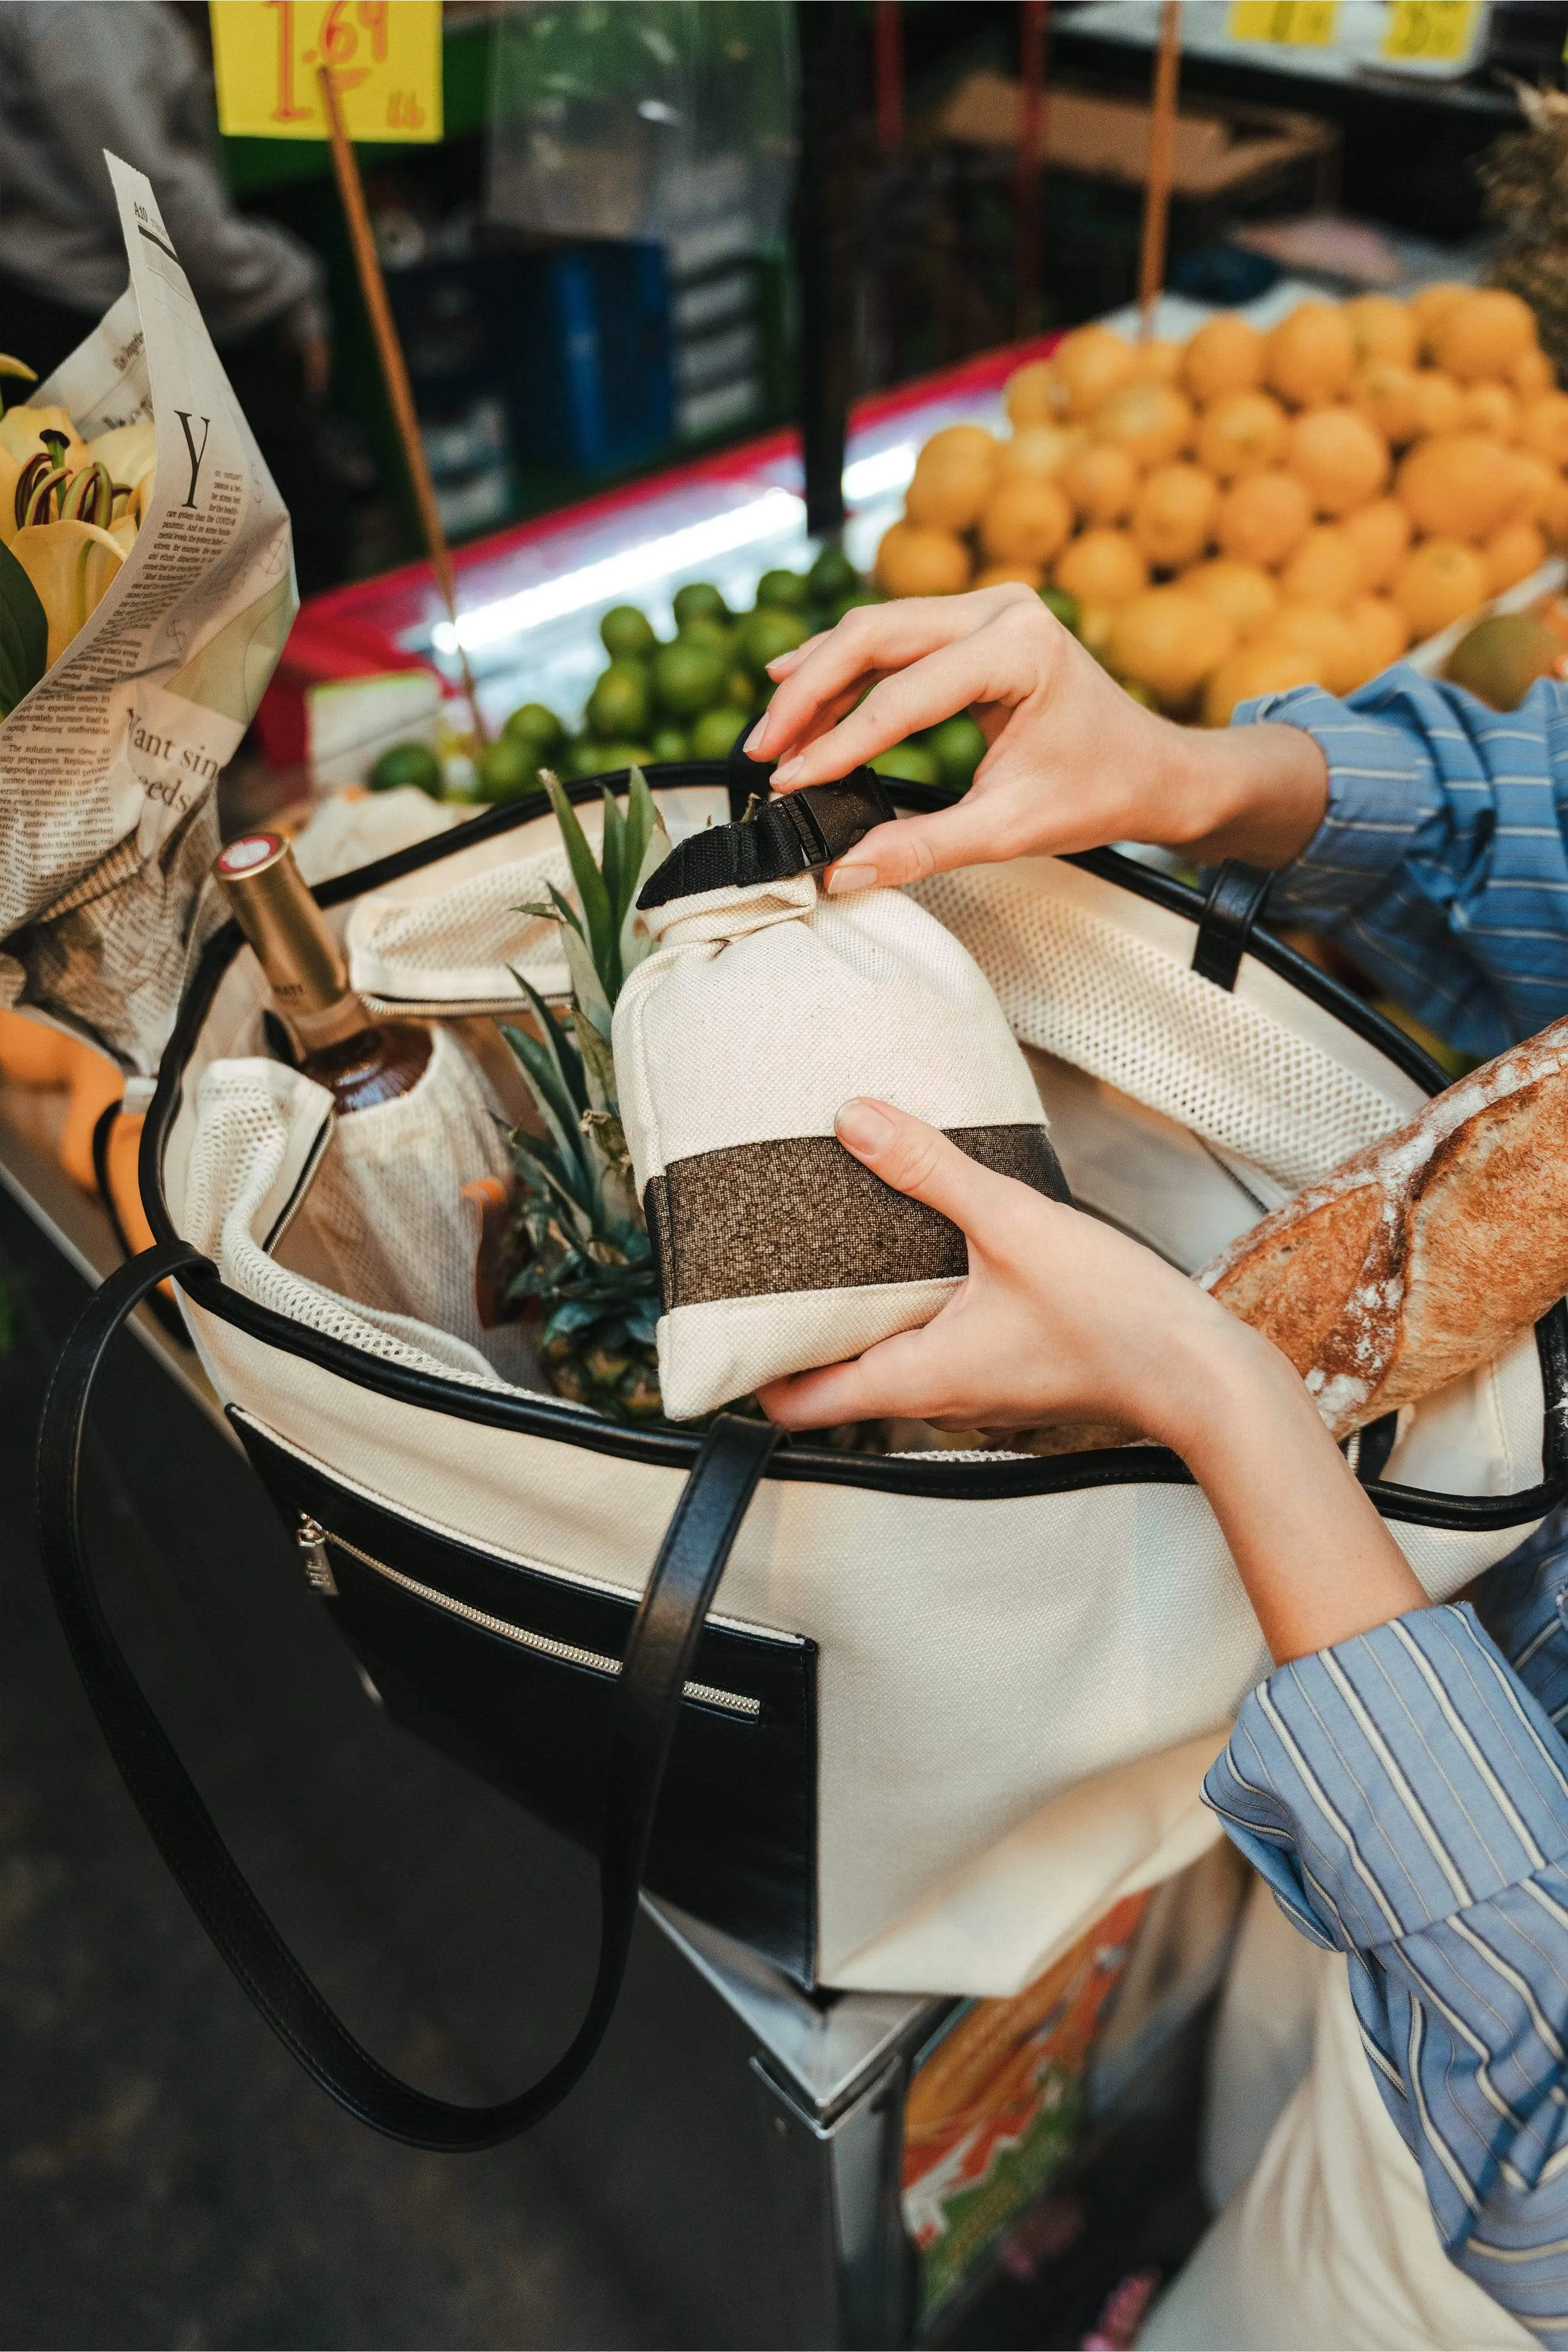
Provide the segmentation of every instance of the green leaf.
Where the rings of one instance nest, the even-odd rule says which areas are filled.
[[[611,1009],[588,948],[577,932],[562,931],[562,944],[571,984],[575,1012],[583,1017],[574,1024],[579,1050],[582,1050],[582,1029],[586,1025],[608,1040],[612,1025]]]
[[[594,1236],[596,1223],[593,1206],[583,1202],[562,1179],[551,1157],[530,1148],[531,1139],[519,1135],[517,1144],[533,1166],[547,1190],[556,1198],[575,1237],[579,1248],[585,1249]]]
[[[6,546],[0,545],[0,719],[8,715],[43,676],[47,665],[47,623],[44,607],[26,571]]]
[[[569,1023],[558,1015],[520,971],[512,967],[513,976],[523,989],[539,1022],[544,1043],[553,1056],[564,1092],[579,1115],[588,1105],[580,1054]]]
[[[539,771],[556,816],[578,891],[594,961],[612,1002],[614,991],[609,984],[614,945],[610,902],[604,882],[570,803],[558,780],[548,771]]]
[[[512,1024],[503,1024],[503,1033],[520,1065],[560,1160],[563,1171],[574,1184],[587,1176],[579,1122],[582,1109],[587,1108],[586,1091],[581,1105],[575,1101],[562,1067],[559,1054]],[[586,1200],[589,1189],[584,1181],[576,1197]],[[546,1033],[553,1035],[553,1024]]]
[[[640,930],[637,900],[645,883],[673,852],[673,845],[644,783],[649,831],[645,845],[629,896],[622,924],[621,954],[623,980],[653,951],[655,943],[643,926]]]
[[[619,923],[623,929],[627,909],[634,905],[649,838],[661,823],[643,771],[634,765],[629,772],[623,866],[624,891],[617,911]]]
[[[618,1113],[615,1070],[609,1041],[591,1021],[584,1020],[579,1026],[579,1042],[583,1059],[588,1087],[593,1109]]]
[[[625,827],[618,802],[609,786],[601,788],[604,814],[601,864],[610,910],[612,934],[617,930],[623,877],[623,846]]]

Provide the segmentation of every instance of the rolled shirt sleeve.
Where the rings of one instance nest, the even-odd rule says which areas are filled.
[[[1206,1780],[1205,1796],[1303,1933],[1349,1955],[1353,1996],[1382,2099],[1420,2167],[1440,2237],[1454,2262],[1547,2344],[1568,2345],[1568,1747],[1467,1606],[1425,1609],[1277,1670],[1245,1702],[1230,1741]]]
[[[1495,713],[1467,692],[1399,664],[1343,701],[1311,686],[1240,705],[1234,723],[1277,722],[1299,727],[1321,747],[1330,768],[1328,813],[1307,849],[1275,878],[1269,917],[1332,931],[1372,981],[1463,1053],[1484,1059],[1568,1012],[1568,689],[1555,680],[1539,679],[1516,712]]]

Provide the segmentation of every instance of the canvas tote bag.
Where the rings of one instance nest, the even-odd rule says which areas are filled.
[[[800,1984],[984,1994],[1016,1990],[1120,1895],[1180,1868],[1216,1834],[1197,1791],[1239,1698],[1266,1664],[1259,1630],[1205,1500],[1176,1457],[1152,1445],[1077,1454],[955,1454],[916,1431],[906,1453],[849,1454],[727,1414],[706,1431],[622,1427],[509,1381],[419,1323],[344,1330],[329,1293],[299,1277],[283,1304],[219,1272],[191,1181],[207,1072],[262,1052],[263,982],[233,926],[211,940],[185,996],[144,1130],[141,1191],[157,1244],[98,1293],[61,1360],[42,1433],[45,1558],[90,1696],[152,1832],[250,1995],[316,2077],[367,2121],[425,2146],[481,2147],[528,2124],[577,2079],[612,2009],[642,1884],[747,1942]],[[74,1467],[97,1359],[134,1301],[172,1275],[203,1360],[326,1606],[392,1713],[599,1853],[605,1906],[599,1979],[580,2036],[546,2081],[502,2107],[456,2110],[392,2080],[340,2027],[267,1922],[133,1685],[98,1611],[75,1517]],[[1207,897],[1108,851],[936,877],[914,894],[983,971],[1025,1056],[1072,1196],[1189,1270],[1309,1179],[1404,1118],[1443,1077],[1409,1041],[1258,925],[1265,877],[1227,867]],[[552,928],[517,913],[567,871],[552,817],[538,796],[321,887],[359,984],[380,1008],[465,1018],[517,1008],[518,969],[546,993],[566,986]],[[1563,1494],[1567,1353],[1561,1307],[1496,1363],[1354,1442],[1357,1472],[1428,1591],[1444,1597],[1510,1549]],[[716,763],[656,768],[649,778],[675,841],[739,814],[745,795]],[[936,806],[938,795],[894,784],[900,807]],[[277,1195],[255,1206],[263,1262]],[[309,1163],[308,1121],[291,1144],[296,1179]],[[570,788],[591,829],[597,783]]]

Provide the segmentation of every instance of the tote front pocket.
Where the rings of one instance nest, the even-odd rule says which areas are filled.
[[[636,1597],[482,1551],[338,1478],[236,1410],[231,1416],[310,1578],[392,1717],[524,1803],[577,1843],[597,1847],[612,1708]],[[816,1645],[809,1640],[709,1622],[697,1648],[654,1826],[645,1881],[650,1889],[755,1947],[802,1983],[812,1979],[816,1883]]]

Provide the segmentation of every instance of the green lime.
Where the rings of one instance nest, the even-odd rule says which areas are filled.
[[[586,717],[592,732],[602,740],[639,738],[647,728],[650,714],[648,683],[641,666],[620,660],[612,661],[598,679],[587,703]]]
[[[423,743],[407,742],[394,745],[381,753],[370,772],[368,782],[371,790],[381,791],[413,785],[439,799],[443,791],[443,773],[435,752]]]
[[[747,723],[747,715],[731,705],[721,705],[704,713],[695,721],[691,733],[691,757],[697,759],[720,759],[726,757]]]
[[[676,591],[673,600],[674,615],[678,628],[683,628],[692,620],[700,617],[723,621],[728,617],[728,609],[721,593],[714,583],[706,582],[688,583]]]
[[[603,615],[600,625],[600,634],[606,651],[612,660],[651,656],[657,643],[654,631],[645,614],[635,605],[626,604],[613,608]]]
[[[886,600],[879,590],[869,586],[860,588],[840,598],[830,609],[828,618],[831,625],[834,625],[844,617],[847,613],[860,607],[879,604]]]
[[[937,725],[926,734],[925,747],[936,761],[938,782],[956,793],[967,790],[987,749],[986,738],[973,719],[961,713]]]
[[[726,685],[726,701],[744,713],[749,713],[756,709],[758,698],[757,689],[752,680],[744,670],[737,668],[730,671]]]
[[[758,583],[755,602],[758,610],[774,608],[798,612],[805,606],[808,595],[808,584],[805,576],[787,569],[778,568],[765,572]]]
[[[880,775],[918,784],[934,785],[941,782],[936,757],[925,745],[905,741],[873,757],[868,764]]]
[[[830,545],[823,548],[814,561],[806,578],[810,602],[828,608],[862,587],[861,576],[840,547]]]
[[[681,625],[676,642],[683,644],[706,646],[727,656],[731,654],[735,636],[734,626],[711,615],[698,614]]]
[[[616,742],[601,745],[598,753],[598,766],[591,772],[609,774],[635,766],[645,768],[653,762],[653,756],[651,747],[644,742]]]
[[[1066,591],[1056,587],[1043,587],[1039,592],[1040,599],[1064,626],[1076,634],[1081,611],[1078,600]]]
[[[653,659],[653,690],[662,711],[675,719],[695,718],[720,698],[730,664],[716,647],[678,639],[674,645],[662,647]]]
[[[603,746],[591,734],[585,733],[574,739],[570,745],[564,758],[564,773],[569,780],[577,780],[600,773],[603,759]]]
[[[650,741],[654,760],[660,761],[676,761],[685,760],[690,756],[688,737],[685,730],[664,725],[655,730]]]
[[[489,803],[508,800],[538,787],[538,755],[536,747],[529,741],[503,734],[498,740],[481,750],[476,761],[476,797]]]
[[[754,673],[765,672],[768,662],[802,644],[808,633],[800,614],[779,608],[761,606],[741,623],[737,635],[737,651],[742,663]]]
[[[559,751],[566,738],[566,730],[561,721],[548,707],[538,703],[527,703],[513,711],[505,722],[504,735],[532,744],[540,761],[547,761]]]

